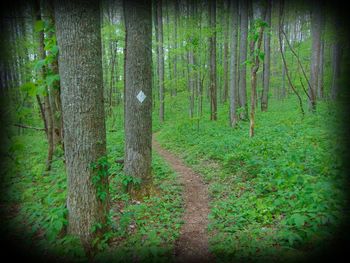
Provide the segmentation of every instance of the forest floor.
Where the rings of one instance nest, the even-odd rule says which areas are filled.
[[[183,195],[185,211],[183,217],[184,224],[183,225],[180,232],[180,236],[175,245],[175,257],[177,262],[196,262],[200,259],[200,262],[212,262],[213,257],[209,252],[208,237],[207,230],[208,222],[209,206],[208,187],[203,181],[200,175],[196,173],[190,168],[185,165],[182,160],[172,154],[168,151],[162,148],[158,142],[153,137],[153,147],[158,153],[170,166],[179,176],[184,188]]]

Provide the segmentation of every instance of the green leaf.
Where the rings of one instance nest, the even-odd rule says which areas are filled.
[[[34,68],[35,71],[37,71],[43,67],[43,65],[44,67],[46,63],[45,59],[40,59],[42,60],[39,60],[35,63]]]
[[[48,75],[46,78],[46,83],[48,86],[52,86],[54,82],[59,81],[60,79],[60,78],[59,74],[54,74],[52,75]]]
[[[298,227],[299,227],[303,226],[307,218],[306,216],[298,214],[295,214],[292,216],[294,220],[294,224]]]
[[[35,22],[34,29],[35,32],[40,32],[44,30],[44,22],[41,20],[39,20]]]
[[[59,220],[55,220],[57,221],[54,221],[53,225],[54,229],[58,232],[62,229],[63,225],[63,222]]]
[[[21,91],[26,92],[31,96],[33,97],[37,94],[37,90],[36,85],[32,82],[28,82],[24,84],[20,87],[20,89]]]

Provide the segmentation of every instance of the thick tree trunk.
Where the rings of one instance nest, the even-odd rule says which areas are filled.
[[[230,68],[230,94],[229,92],[230,98],[230,126],[235,128],[237,121],[237,117],[236,113],[237,107],[238,85],[238,80],[237,75],[238,71],[237,58],[237,53],[238,31],[238,1],[232,1],[230,5],[231,23],[232,23],[231,30],[231,45]]]
[[[68,233],[79,237],[88,255],[92,252],[92,241],[100,232],[93,232],[92,227],[98,223],[105,226],[108,213],[108,175],[105,164],[106,148],[105,116],[103,98],[103,85],[102,64],[99,1],[84,1],[56,0],[55,5],[56,31],[59,50],[59,70],[61,78],[61,90],[63,121],[66,167],[68,182],[67,202],[68,216]]]
[[[217,120],[217,86],[216,65],[216,0],[214,0],[209,2],[209,20],[210,27],[213,31],[209,40],[210,56],[210,120]]]
[[[270,41],[271,39],[270,34],[270,30],[266,32],[264,36],[264,52],[265,54],[263,68],[263,87],[261,101],[261,110],[263,111],[267,111],[268,107],[269,81],[270,83]],[[271,28],[271,0],[268,0],[267,3],[266,17],[265,20],[270,28]]]
[[[133,2],[124,1],[126,33],[127,31],[126,45],[127,49],[126,54],[125,75],[126,79],[125,106],[125,155],[124,170],[126,175],[131,176],[141,181],[141,185],[131,184],[128,186],[129,192],[133,198],[138,199],[149,195],[152,186],[151,167],[152,118],[151,114],[152,100],[152,88],[151,90],[152,76],[151,72],[152,54],[151,46],[152,40],[152,25],[151,2],[146,0],[141,0]],[[144,99],[139,95],[144,94]]]
[[[240,27],[240,45],[239,52],[240,50],[239,69],[239,96],[240,104],[243,109],[240,115],[241,120],[242,119],[246,119],[247,117],[248,107],[247,103],[246,80],[246,65],[245,63],[247,59],[247,43],[248,21],[248,4],[246,0],[241,0],[239,1],[240,7],[241,18]]]

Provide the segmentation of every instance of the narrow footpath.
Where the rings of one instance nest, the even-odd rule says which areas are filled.
[[[209,206],[208,190],[207,186],[203,181],[200,175],[196,174],[193,170],[186,166],[181,159],[180,159],[161,147],[159,143],[153,138],[153,149],[157,151],[159,155],[163,157],[174,171],[179,175],[180,181],[184,188],[183,195],[185,211],[183,217],[184,223],[180,232],[180,236],[175,245],[175,262],[213,262],[214,260],[213,256],[209,253],[207,229],[208,222]]]

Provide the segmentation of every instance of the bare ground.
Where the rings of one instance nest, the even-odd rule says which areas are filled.
[[[157,151],[159,155],[163,157],[174,171],[179,174],[180,180],[184,187],[183,195],[185,211],[183,217],[184,223],[181,229],[179,238],[176,242],[175,249],[175,262],[213,262],[214,260],[213,256],[209,253],[208,244],[208,236],[207,231],[209,208],[208,204],[209,202],[207,185],[202,180],[201,176],[185,165],[182,160],[172,154],[168,151],[162,148],[158,142],[153,138],[153,148]]]

